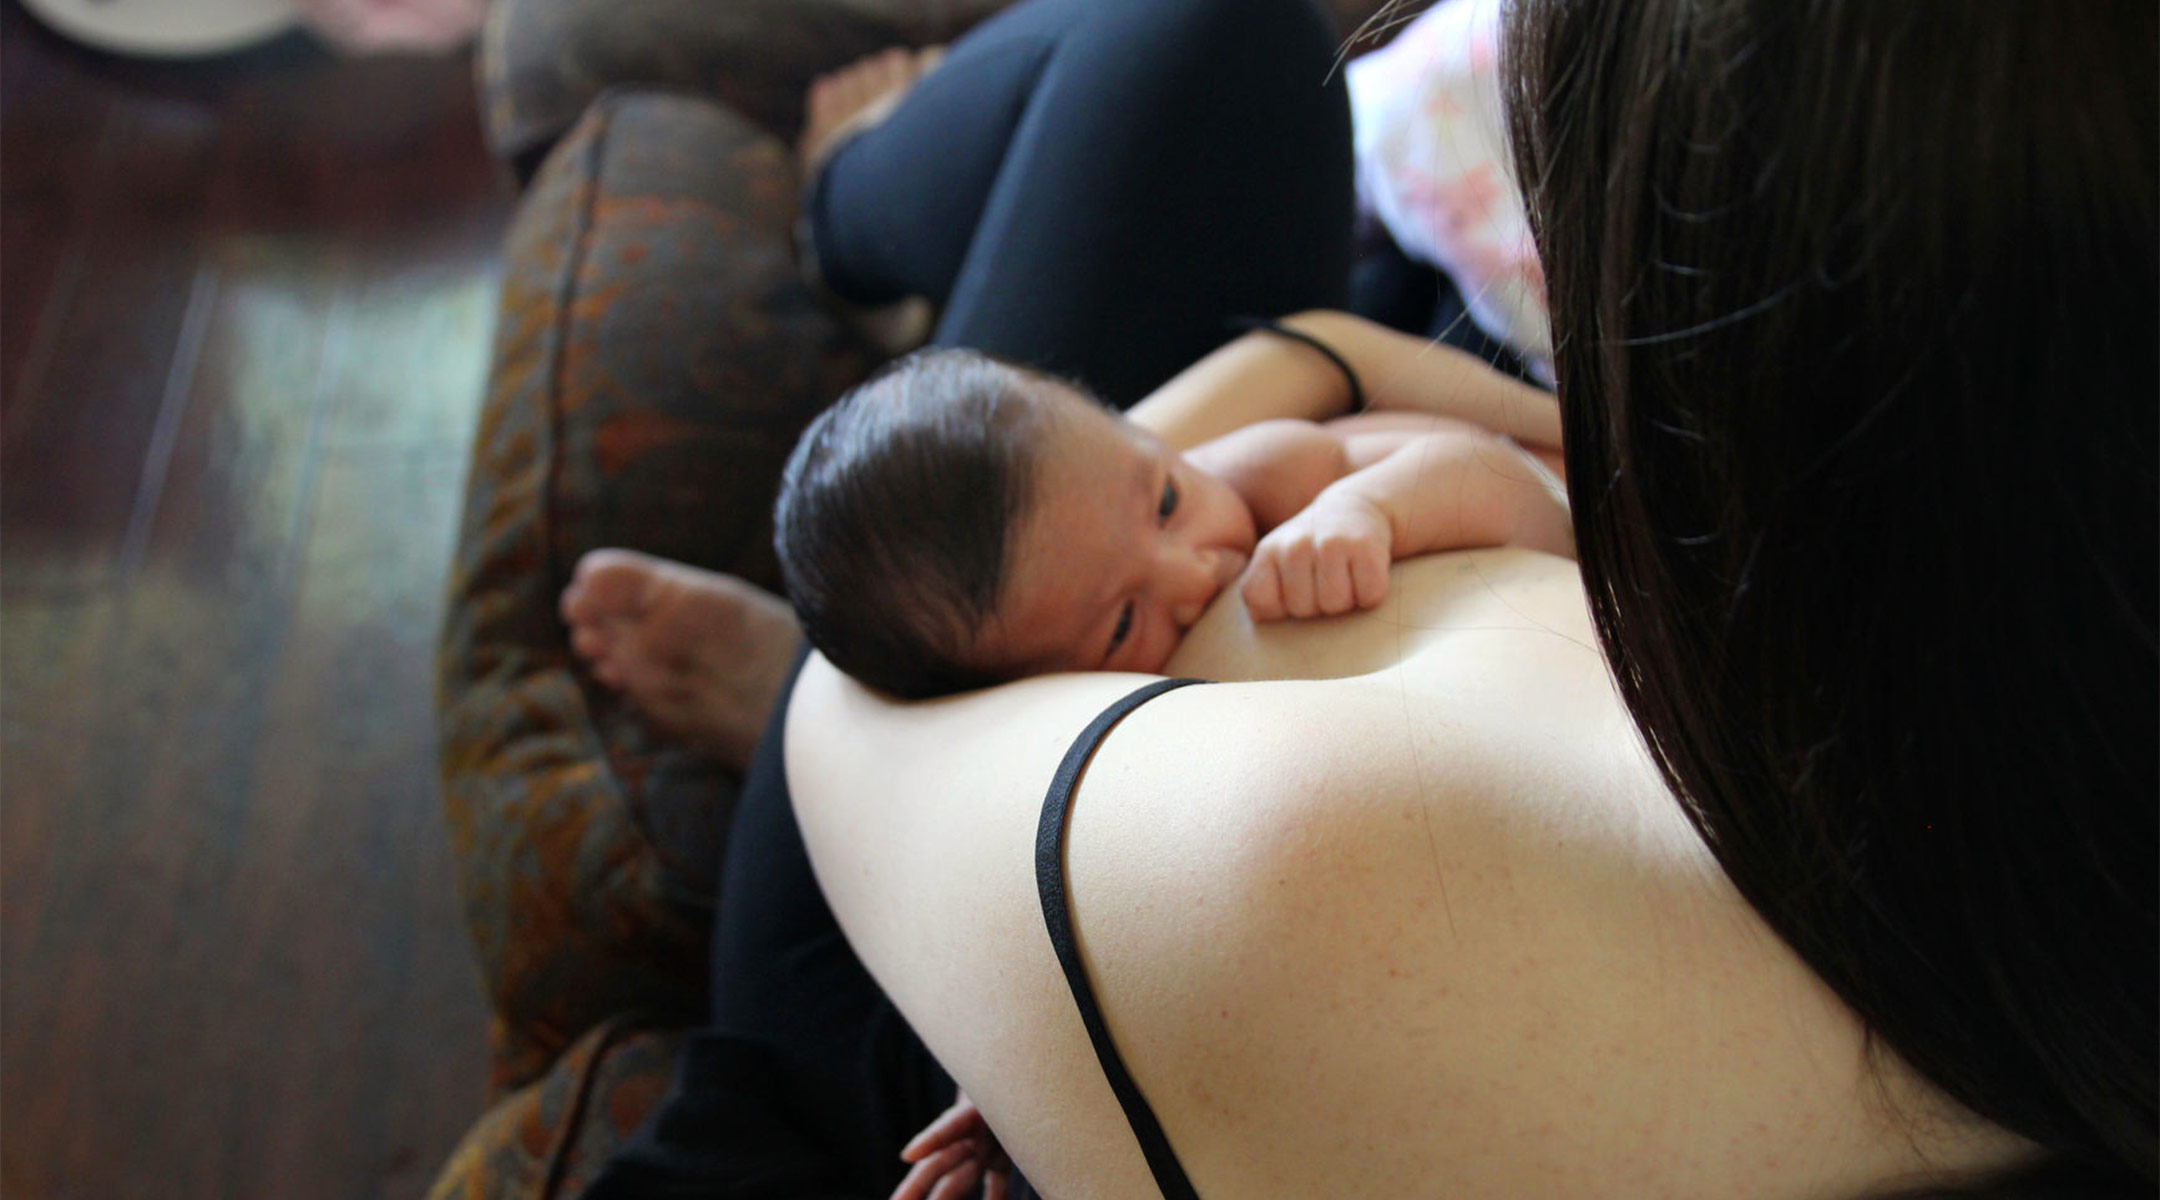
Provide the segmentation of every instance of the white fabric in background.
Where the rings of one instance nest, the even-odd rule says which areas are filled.
[[[1353,113],[1359,204],[1379,219],[1409,257],[1439,268],[1453,279],[1477,325],[1522,357],[1536,375],[1550,383],[1551,342],[1542,272],[1510,165],[1498,71],[1502,0],[1441,0],[1384,47],[1348,64],[1347,79]]]
[[[216,55],[242,49],[282,34],[296,25],[295,0],[22,0],[26,8],[59,33],[109,53],[153,58],[189,58]]]

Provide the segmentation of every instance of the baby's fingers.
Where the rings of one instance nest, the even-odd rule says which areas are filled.
[[[1283,611],[1281,585],[1277,566],[1272,555],[1256,556],[1249,569],[1241,589],[1243,598],[1251,618],[1257,622],[1280,620],[1288,614]]]
[[[979,1158],[971,1157],[955,1167],[938,1181],[927,1200],[965,1200],[973,1193],[983,1177],[983,1164]]]
[[[1355,572],[1356,560],[1360,555],[1360,548],[1354,544],[1333,543],[1321,546],[1315,572],[1315,604],[1320,614],[1337,615],[1351,611],[1357,606]]]
[[[936,1150],[985,1130],[986,1126],[979,1110],[964,1097],[943,1112],[904,1146],[900,1155],[903,1161],[917,1162]]]
[[[962,1140],[946,1144],[918,1159],[891,1195],[890,1200],[937,1200],[945,1194],[944,1185],[951,1178],[971,1169],[976,1173],[968,1180],[972,1184],[980,1175],[980,1166],[976,1159],[978,1148],[972,1140]]]
[[[1303,518],[1311,525],[1310,539],[1316,547],[1315,609],[1322,614],[1337,615],[1376,605],[1386,592],[1386,572],[1392,548],[1393,532],[1387,516],[1367,501],[1351,496],[1331,496],[1325,492]]]
[[[1350,564],[1357,607],[1361,609],[1378,607],[1386,598],[1390,587],[1389,554],[1376,548],[1372,552],[1353,556]]]
[[[1281,587],[1281,604],[1284,611],[1291,616],[1300,618],[1312,616],[1317,612],[1315,577],[1318,566],[1318,556],[1309,538],[1298,537],[1284,540],[1278,548],[1277,557]]]

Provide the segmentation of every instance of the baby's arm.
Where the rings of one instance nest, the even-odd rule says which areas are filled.
[[[1516,545],[1574,557],[1570,516],[1560,483],[1542,464],[1511,440],[1481,431],[1455,427],[1412,439],[1371,465],[1340,478],[1261,540],[1242,588],[1246,604],[1255,620],[1337,614],[1378,605],[1387,595],[1389,562],[1440,549]]]
[[[1229,484],[1251,511],[1262,534],[1301,513],[1326,488],[1349,475],[1374,465],[1418,438],[1449,431],[1476,433],[1483,431],[1464,422],[1406,412],[1386,412],[1342,417],[1323,424],[1293,419],[1268,420],[1233,431],[1189,451],[1186,460]]]
[[[1189,463],[1227,483],[1247,505],[1258,529],[1264,532],[1286,521],[1303,509],[1326,488],[1351,473],[1355,468],[1346,439],[1338,432],[1306,420],[1276,419],[1250,425],[1209,441],[1184,455]]]

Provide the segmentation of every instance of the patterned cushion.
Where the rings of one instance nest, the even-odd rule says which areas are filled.
[[[791,260],[789,236],[796,190],[787,149],[726,109],[687,95],[628,90],[604,96],[550,158],[518,210],[510,235],[490,388],[478,433],[438,670],[443,776],[467,919],[493,1010],[494,1088],[505,1092],[537,1078],[572,1040],[611,1015],[632,1010],[684,1025],[702,1016],[711,872],[728,793],[707,773],[704,787],[575,666],[554,602],[579,554],[598,545],[626,545],[774,583],[768,514],[780,467],[803,423],[872,365],[804,291]],[[692,799],[659,812],[659,796]]]
[[[577,1195],[616,1148],[626,1141],[665,1095],[685,1034],[634,1030],[621,1021],[593,1029],[568,1050],[544,1078],[502,1099],[469,1131],[431,1187],[428,1200],[491,1200],[514,1197],[568,1197]]]
[[[813,76],[885,47],[946,42],[1012,0],[624,0],[495,0],[483,35],[479,77],[488,142],[507,162],[527,163],[572,124],[592,99],[616,83],[676,85],[711,95],[790,142],[800,123],[804,95]]]

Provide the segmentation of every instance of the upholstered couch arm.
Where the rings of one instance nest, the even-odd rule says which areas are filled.
[[[669,84],[716,98],[771,133],[791,142],[799,125],[804,94],[813,76],[884,47],[946,42],[1012,0],[606,0],[493,0],[477,60],[485,132],[494,153],[528,173],[598,95],[615,84]]]
[[[583,550],[623,544],[775,585],[768,514],[780,467],[803,423],[872,365],[803,289],[790,255],[795,186],[787,148],[742,118],[704,99],[650,90],[605,95],[549,159],[518,208],[508,243],[495,353],[475,450],[438,669],[443,778],[469,924],[494,1008],[498,1088],[527,1082],[574,1038],[605,1017],[636,1009],[691,1024],[701,1018],[711,852],[725,819],[726,782],[710,771],[703,790],[666,777],[666,749],[575,665],[556,614],[556,597]],[[690,849],[670,853],[663,825]]]

